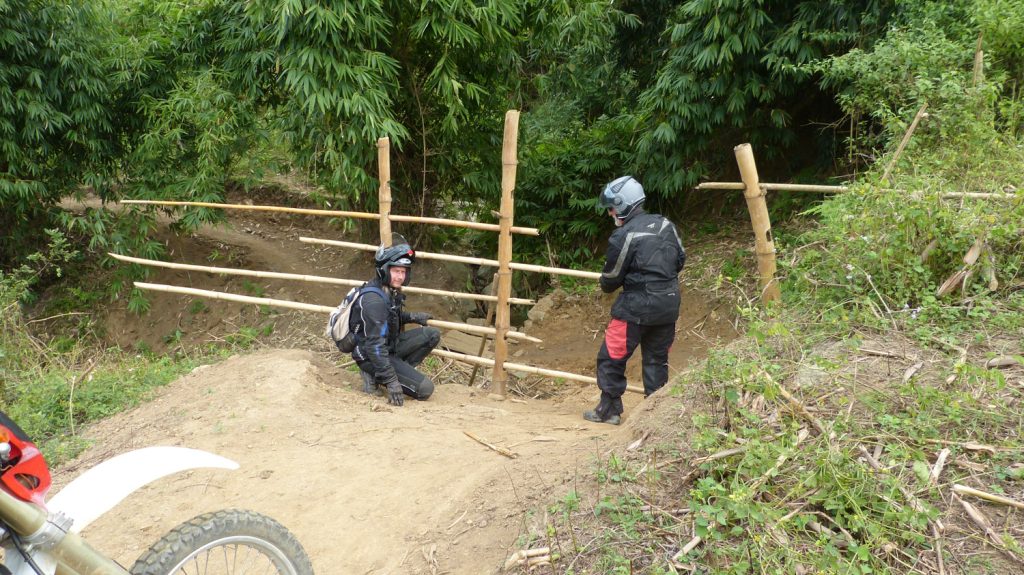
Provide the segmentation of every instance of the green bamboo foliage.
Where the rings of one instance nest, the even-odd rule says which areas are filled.
[[[649,173],[648,182],[663,194],[675,193],[695,183],[699,177],[707,175],[707,154],[712,147],[719,156],[740,141],[748,141],[768,151],[793,149],[799,127],[810,121],[828,122],[835,118],[830,95],[817,88],[810,73],[802,67],[824,56],[873,40],[892,12],[894,3],[874,0],[814,2],[799,1],[689,0],[677,8],[664,32],[670,43],[654,81],[645,90],[639,101],[647,119],[640,149]]]
[[[100,185],[97,167],[119,152],[119,141],[115,136],[109,103],[110,83],[104,72],[96,40],[86,31],[103,27],[105,15],[88,4],[41,0],[0,0],[0,209],[0,266],[7,267],[26,249],[46,242],[41,230],[60,199],[83,184]]]

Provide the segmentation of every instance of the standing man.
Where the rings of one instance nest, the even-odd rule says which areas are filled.
[[[678,275],[685,263],[685,252],[676,228],[672,222],[660,215],[646,213],[642,208],[645,197],[641,184],[631,176],[623,176],[606,185],[600,196],[600,204],[612,217],[617,228],[610,237],[606,260],[600,280],[601,289],[607,293],[623,288],[613,305],[604,340],[597,356],[597,383],[602,392],[597,408],[584,412],[583,417],[588,421],[618,425],[623,411],[621,397],[627,388],[626,365],[637,346],[641,346],[643,379],[645,396],[653,393],[666,384],[668,377],[668,353],[675,336],[675,327],[680,307],[680,295]]]
[[[382,245],[376,252],[374,260],[376,276],[364,285],[362,294],[354,301],[350,317],[350,328],[357,344],[351,355],[359,365],[366,393],[376,393],[378,387],[385,390],[390,404],[400,406],[404,404],[404,394],[419,400],[427,400],[435,390],[432,380],[414,368],[440,343],[440,330],[425,325],[433,316],[424,312],[409,313],[402,310],[405,298],[401,288],[409,284],[416,253],[403,238],[396,234],[391,247]],[[424,327],[402,332],[405,323],[417,323]]]

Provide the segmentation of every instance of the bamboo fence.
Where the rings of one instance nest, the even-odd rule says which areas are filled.
[[[488,336],[494,337],[494,359],[435,349],[434,354],[478,366],[492,367],[491,395],[502,399],[506,396],[508,370],[590,383],[597,382],[593,377],[508,362],[508,339],[537,342],[541,340],[510,329],[510,305],[533,305],[533,300],[511,297],[512,271],[562,275],[599,280],[600,273],[512,262],[512,234],[539,236],[538,229],[514,226],[514,191],[516,182],[519,111],[510,110],[506,113],[503,139],[501,196],[498,225],[458,220],[391,214],[390,139],[385,137],[377,139],[379,182],[378,213],[222,203],[148,200],[126,200],[121,203],[130,204],[263,211],[378,220],[381,244],[391,245],[391,222],[406,222],[449,226],[499,232],[498,260],[422,252],[417,252],[417,257],[497,267],[494,295],[474,294],[410,287],[402,288],[408,292],[493,302],[494,328],[436,320],[429,320],[427,325],[482,335],[485,343]],[[109,256],[128,263],[219,274],[293,280],[355,286],[362,285],[361,281],[327,277],[163,262],[114,254]],[[183,294],[222,300],[325,313],[332,311],[335,307],[158,284],[135,282],[139,289]],[[315,238],[299,238],[303,242],[374,251],[378,246]],[[628,386],[627,391],[643,393],[643,388]]]
[[[700,190],[743,190],[755,236],[755,253],[760,279],[763,301],[780,301],[781,295],[778,280],[775,276],[777,266],[774,243],[771,232],[771,226],[765,196],[768,191],[787,191],[831,194],[848,192],[850,187],[842,185],[821,185],[760,182],[750,144],[741,144],[734,149],[741,176],[742,182],[704,182],[695,187]],[[939,194],[942,199],[991,199],[1005,201],[1024,201],[1024,195],[1019,193],[959,192],[944,192]],[[921,119],[927,118],[926,106],[921,106],[883,175],[885,181]],[[1010,192],[1016,189],[1009,187]]]

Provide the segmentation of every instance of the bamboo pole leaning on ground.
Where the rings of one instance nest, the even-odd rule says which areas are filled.
[[[236,294],[161,284],[155,284],[140,282],[134,282],[135,287],[145,290],[191,295],[213,299],[258,305],[262,305],[322,313],[330,313],[335,307],[307,303],[239,295]],[[496,329],[482,326],[435,320],[428,320],[428,325],[444,329],[451,329],[481,335],[495,335]],[[509,338],[537,343],[544,341],[520,332],[510,331],[506,334]]]
[[[356,280],[297,274],[204,266],[138,258],[111,253],[106,254],[120,261],[142,265],[217,274],[275,279],[291,280],[349,286],[360,286],[367,282],[361,280]],[[403,292],[481,301],[496,302],[498,297],[492,295],[467,293],[408,286],[401,288]],[[534,300],[518,298],[510,298],[510,303],[521,305],[536,305]]]
[[[506,395],[507,374],[503,365],[508,356],[508,349],[506,337],[510,327],[510,308],[508,302],[511,292],[512,270],[510,266],[512,255],[512,246],[511,231],[514,214],[514,192],[516,180],[519,112],[515,110],[506,111],[502,152],[502,169],[500,215],[500,229],[498,241],[497,301],[495,309],[495,328],[494,361],[491,380],[491,397],[504,399]]]
[[[493,325],[496,304],[490,302],[487,306],[487,310],[485,318],[484,325]],[[488,339],[487,336],[482,336],[479,349],[476,355],[482,357],[485,351]],[[474,365],[469,382],[469,386],[473,387],[480,365]],[[492,295],[495,295],[495,300],[497,299],[496,295],[498,275],[494,274],[492,281]]]
[[[601,273],[595,272],[513,262],[509,262],[509,266],[512,270],[562,275],[592,279],[600,279]],[[471,265],[482,265],[498,267],[500,261],[490,259],[446,254],[416,251],[417,259],[433,259],[463,263]],[[375,251],[377,247],[369,244],[305,237],[300,237],[299,240],[304,243],[328,245],[370,251]]]
[[[591,384],[596,384],[596,378],[557,370],[536,367],[523,364],[505,362],[503,365],[506,370],[533,374],[554,378],[559,378]],[[445,350],[435,349],[432,353],[437,356],[459,361],[470,364],[488,367],[493,367],[496,361],[492,359]],[[633,385],[627,385],[627,391],[643,394],[644,388]]]
[[[293,208],[277,206],[233,204],[183,201],[143,200],[119,200],[121,204],[174,206],[185,207],[201,207],[255,211],[267,211],[310,215],[370,219],[380,219],[379,213],[302,208]],[[489,231],[500,231],[500,225],[440,218],[398,215],[390,215],[391,222],[404,222],[442,225]],[[535,228],[513,227],[510,232],[523,235],[540,236],[539,230]]]
[[[917,127],[921,119],[928,117],[926,111],[928,103],[924,103],[917,112],[910,125],[905,133],[894,154],[887,165],[882,175],[881,182],[887,182],[890,175]]]
[[[390,141],[387,136],[377,139],[379,180],[379,215],[380,219],[379,226],[381,245],[391,246],[392,240],[390,215],[392,202],[390,182],[391,178],[390,161]]]
[[[771,226],[763,191],[759,185],[756,165],[750,144],[741,144],[734,149],[739,168],[745,187],[744,194],[747,204],[755,237],[755,250],[761,279],[762,297],[764,301],[777,301],[781,299],[779,284],[775,277],[776,269],[775,249],[771,231]]]

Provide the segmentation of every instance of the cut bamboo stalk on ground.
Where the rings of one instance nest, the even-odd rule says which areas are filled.
[[[939,453],[929,475],[929,483],[934,487],[938,487],[938,482],[945,465],[946,460],[951,452],[949,448],[943,448]]]
[[[518,458],[517,454],[507,449],[490,443],[480,438],[469,432],[465,431],[463,433],[468,437],[492,450],[505,456],[511,459]]]
[[[1008,549],[999,535],[994,529],[988,517],[980,510],[954,493],[953,497],[963,508],[971,520],[984,532],[986,536],[995,548],[1019,563],[1022,563],[1021,559]]]
[[[990,502],[1001,504],[1024,510],[1024,503],[1013,499],[998,495],[985,492],[960,484],[953,484],[953,491],[960,495],[968,495],[984,499]]]
[[[540,566],[549,564],[550,560],[550,547],[543,547],[534,549],[516,551],[508,558],[504,564],[504,569],[509,570],[517,566]]]
[[[134,282],[135,287],[145,290],[191,295],[213,299],[258,305],[262,305],[322,313],[330,313],[336,307],[266,298],[254,297],[200,289],[140,282]],[[456,330],[483,335],[492,335],[496,332],[493,328],[436,320],[429,320],[428,325],[435,327]],[[540,339],[518,332],[509,332],[507,337],[521,340],[542,343]]]
[[[119,200],[120,204],[153,205],[188,207],[202,207],[254,211],[268,211],[309,215],[366,219],[380,219],[379,213],[301,208],[293,208],[277,206],[232,204],[201,202],[144,200]],[[392,214],[390,218],[391,222],[404,222],[451,226],[489,231],[500,231],[500,225],[440,218],[397,215]],[[540,236],[539,230],[535,228],[513,227],[511,233],[534,236]]]
[[[694,536],[691,540],[682,547],[672,558],[672,562],[678,565],[681,565],[681,559],[699,545],[704,540],[699,536]]]
[[[152,260],[108,253],[110,257],[124,262],[163,268],[205,272],[208,273],[272,279],[280,279],[350,286],[362,286],[366,281],[286,273],[215,267]],[[465,293],[408,286],[402,288],[402,292],[481,301],[496,301],[497,297],[492,295]],[[534,300],[518,298],[510,298],[509,303],[520,305],[536,305]]]
[[[571,276],[592,279],[600,279],[601,273],[587,271],[512,262],[508,262],[511,270]],[[476,265],[499,267],[499,260],[447,254],[417,251],[417,259],[432,259]],[[375,251],[377,247],[369,244],[317,238],[300,237],[299,242],[326,245],[356,249],[367,251]]]

